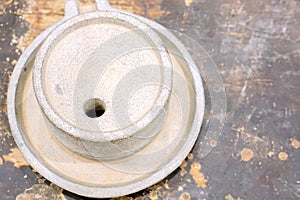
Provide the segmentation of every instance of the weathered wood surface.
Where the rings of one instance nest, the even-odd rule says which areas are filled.
[[[211,145],[215,147],[205,158],[200,159],[197,145],[179,169],[160,183],[144,191],[120,199],[228,199],[296,199],[300,198],[300,100],[300,2],[296,0],[264,0],[242,1],[200,0],[125,0],[119,1],[115,0],[110,3],[116,7],[153,19],[167,27],[181,32],[191,37],[204,47],[218,66],[223,77],[228,97],[227,120],[221,136],[218,141],[211,141]],[[62,18],[64,0],[0,0],[0,143],[0,200],[13,200],[18,196],[18,200],[53,199],[84,199],[51,185],[29,167],[18,151],[11,134],[7,120],[6,98],[8,82],[15,64],[22,52],[39,33]],[[93,0],[80,0],[81,5],[91,4]]]

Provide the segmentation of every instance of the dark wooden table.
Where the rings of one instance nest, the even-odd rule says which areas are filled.
[[[300,51],[300,0],[294,0],[230,0],[133,0],[114,0],[110,2],[115,7],[153,19],[170,29],[176,30],[194,39],[205,48],[218,67],[225,85],[227,96],[227,108],[226,121],[219,139],[210,141],[213,150],[202,159],[199,152],[201,136],[193,150],[181,167],[167,178],[151,188],[118,200],[166,199],[225,199],[229,200],[238,199],[300,199]],[[64,0],[0,0],[0,143],[0,200],[16,199],[21,200],[74,200],[83,198],[62,190],[48,182],[30,168],[17,149],[10,131],[7,119],[6,95],[10,76],[17,61],[22,52],[39,33],[63,17]],[[80,0],[81,5],[92,4],[92,0]]]

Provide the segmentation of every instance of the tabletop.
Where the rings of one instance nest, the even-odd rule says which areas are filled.
[[[110,0],[111,6],[154,20],[169,29],[177,32],[192,54],[197,53],[190,41],[194,41],[202,47],[213,62],[226,96],[223,102],[224,115],[215,135],[207,135],[206,125],[211,123],[213,116],[208,114],[212,106],[207,104],[204,128],[201,132],[194,148],[178,169],[162,181],[143,191],[125,197],[115,198],[116,200],[169,199],[197,200],[202,199],[224,199],[228,200],[243,199],[300,199],[300,55],[300,0],[294,0],[161,0]],[[0,143],[0,199],[5,200],[70,200],[87,199],[63,190],[46,180],[29,166],[16,146],[8,125],[6,95],[11,74],[18,59],[24,50],[36,36],[63,17],[64,0],[0,0]],[[207,87],[205,92],[209,103],[215,92]],[[93,0],[79,0],[81,7],[93,4]],[[209,73],[203,80],[209,85]],[[189,39],[186,44],[182,35]]]

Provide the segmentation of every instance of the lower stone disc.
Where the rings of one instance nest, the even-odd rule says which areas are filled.
[[[173,67],[173,86],[165,122],[161,130],[150,144],[140,151],[135,154],[122,159],[110,161],[100,161],[84,158],[72,152],[66,148],[57,140],[45,121],[41,110],[38,104],[33,91],[32,78],[32,68],[35,56],[39,46],[49,33],[56,25],[47,30],[36,39],[23,54],[16,66],[10,82],[8,97],[8,115],[11,128],[14,137],[17,144],[27,161],[45,178],[66,190],[84,196],[98,198],[116,197],[133,193],[146,188],[158,182],[166,177],[180,165],[187,155],[193,146],[199,133],[202,122],[204,110],[204,93],[201,78],[193,63],[187,62],[188,58],[186,52],[182,52],[182,47],[179,41],[170,33],[159,25],[146,19],[139,18],[152,26],[160,27],[159,31],[171,45],[166,47],[169,51]]]

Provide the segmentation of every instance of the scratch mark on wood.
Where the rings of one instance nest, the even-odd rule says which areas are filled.
[[[288,158],[288,154],[284,152],[280,152],[278,155],[278,158],[283,161],[287,160]]]
[[[241,152],[241,160],[246,162],[251,160],[253,158],[254,154],[252,150],[247,148],[244,148]]]
[[[52,184],[50,186],[43,184],[35,184],[30,188],[26,190],[25,191],[25,192],[21,194],[16,197],[16,200],[66,200],[65,196],[62,193],[62,189]]]
[[[190,173],[193,178],[193,179],[197,185],[198,186],[202,188],[206,188],[207,184],[207,180],[203,174],[200,170],[201,170],[201,166],[200,163],[194,162],[191,166],[190,170],[189,174]]]
[[[295,137],[291,139],[291,145],[296,149],[298,149],[300,146],[300,141],[298,141]]]
[[[13,163],[16,168],[19,168],[23,166],[29,166],[29,163],[26,161],[21,153],[18,148],[14,148],[10,150],[11,152],[10,154],[6,155],[3,156],[3,157],[6,162],[10,162]]]

